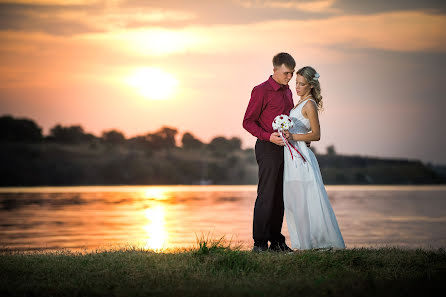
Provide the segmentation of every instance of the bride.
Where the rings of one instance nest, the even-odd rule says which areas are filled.
[[[285,137],[297,148],[304,158],[296,153],[292,157],[290,150],[284,149],[284,179],[283,190],[286,219],[292,248],[301,250],[308,249],[331,248],[346,248],[334,213],[328,198],[323,182],[317,160],[313,152],[306,146],[306,142],[320,140],[320,126],[317,112],[322,108],[322,99],[318,73],[310,65],[296,71],[296,91],[300,99],[296,105],[290,112],[290,119],[295,123],[289,131],[285,131]]]

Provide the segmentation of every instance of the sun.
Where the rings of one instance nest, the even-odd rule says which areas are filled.
[[[162,100],[170,98],[173,94],[178,84],[177,79],[172,75],[158,68],[139,68],[132,73],[127,79],[127,84],[134,88],[139,94],[146,98],[154,100]]]

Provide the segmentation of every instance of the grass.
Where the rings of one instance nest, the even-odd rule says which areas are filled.
[[[269,252],[255,253],[242,250],[223,237],[215,240],[203,237],[197,239],[197,247],[192,249],[172,250],[161,253],[131,247],[117,250],[102,250],[86,253],[78,253],[67,251],[45,252],[25,252],[6,250],[0,252],[0,296],[200,296],[425,296],[433,295],[436,290],[444,290],[446,286],[444,280],[446,276],[446,253],[444,249],[434,250],[408,250],[393,248],[368,249],[364,248],[329,251],[303,251],[289,254]]]

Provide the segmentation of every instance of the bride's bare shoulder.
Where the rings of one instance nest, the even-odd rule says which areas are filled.
[[[317,112],[317,105],[315,101],[310,99],[306,101],[303,106],[302,109],[306,111],[312,111],[316,110]]]

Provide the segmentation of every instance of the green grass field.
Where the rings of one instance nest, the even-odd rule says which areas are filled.
[[[215,296],[432,296],[436,290],[444,291],[446,287],[446,253],[444,249],[434,250],[409,250],[393,248],[365,249],[351,249],[331,251],[304,251],[286,254],[270,252],[254,253],[225,245],[219,242],[201,241],[195,249],[170,251],[159,253],[132,248],[81,253],[64,251],[48,252],[25,252],[6,250],[0,251],[0,296]]]

